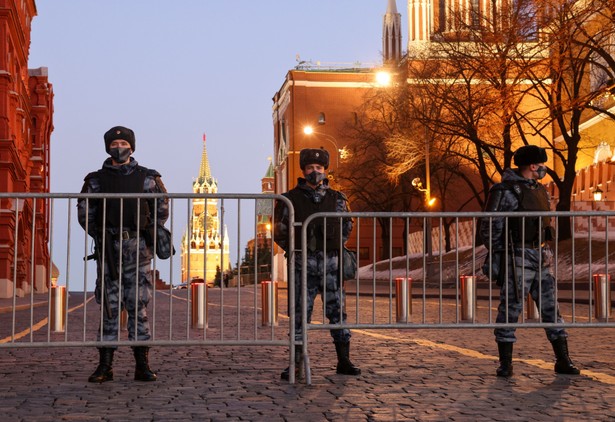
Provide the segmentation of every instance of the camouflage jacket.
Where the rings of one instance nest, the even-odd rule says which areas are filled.
[[[303,178],[299,178],[295,189],[299,189],[309,198],[314,202],[321,202],[328,190],[336,195],[336,208],[335,212],[349,212],[350,210],[346,196],[341,192],[331,189],[326,180],[315,189],[311,188]],[[288,244],[290,227],[289,218],[289,213],[286,204],[280,201],[276,203],[274,214],[274,239],[277,244],[288,253],[290,245]],[[324,259],[324,252],[319,250],[308,253],[308,273],[322,275]],[[337,269],[337,256],[338,252],[335,250],[328,250],[327,255],[326,273],[335,272]],[[346,242],[353,228],[353,221],[350,217],[343,220],[342,229],[342,242]],[[296,265],[301,265],[301,255],[297,252],[296,259]],[[289,197],[287,192],[284,196]]]
[[[485,208],[485,212],[503,212],[518,211],[521,207],[519,193],[514,190],[520,188],[517,185],[525,184],[532,188],[542,188],[537,180],[523,178],[514,169],[506,169],[502,176],[502,182],[492,186],[490,190]],[[482,218],[480,222],[480,235],[486,247],[490,248],[494,251],[501,251],[505,249],[506,235],[505,231],[506,227],[506,218]]]
[[[77,204],[78,214],[78,221],[85,231],[87,220],[87,226],[88,234],[94,237],[99,234],[99,229],[97,226],[97,215],[99,211],[100,201],[93,200],[79,199]],[[161,175],[155,170],[151,169],[147,169],[147,173],[144,180],[143,193],[166,193],[166,189],[161,179]],[[130,174],[137,169],[138,163],[132,156],[129,163],[121,166],[113,166],[110,157],[103,164],[103,168],[126,175]],[[168,198],[158,198],[156,201],[156,217],[158,225],[164,225],[169,215]],[[95,173],[90,173],[85,179],[81,192],[84,193],[100,193],[100,183]]]

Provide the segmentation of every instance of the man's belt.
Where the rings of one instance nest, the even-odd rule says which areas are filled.
[[[139,237],[139,232],[137,231],[129,231],[125,230],[120,233],[121,240],[128,240],[130,239]]]
[[[535,242],[524,242],[526,243],[516,242],[514,243],[514,247],[518,248],[533,249],[540,249],[543,245],[542,243],[538,241],[533,241]]]
[[[141,232],[132,230],[127,230],[119,231],[119,229],[115,228],[111,228],[107,230],[107,236],[111,239],[118,239],[118,237],[122,239],[123,240],[127,240],[139,237],[143,237],[143,234]]]

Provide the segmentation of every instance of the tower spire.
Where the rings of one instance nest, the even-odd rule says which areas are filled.
[[[401,48],[402,44],[401,25],[401,14],[397,12],[396,0],[388,0],[387,10],[383,19],[383,64],[398,64],[401,59]]]
[[[201,161],[198,179],[201,183],[210,179],[211,179],[211,172],[207,153],[206,144],[206,135],[207,134],[203,133],[203,145]]]

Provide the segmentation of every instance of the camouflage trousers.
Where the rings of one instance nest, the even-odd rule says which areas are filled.
[[[105,271],[104,284],[100,283],[100,269],[95,291],[96,301],[103,306],[103,313],[102,333],[98,330],[97,341],[118,341],[118,331],[120,327],[120,314],[121,310],[127,311],[127,333],[128,339],[142,341],[150,339],[150,330],[147,312],[147,307],[152,296],[151,265],[151,259],[150,252],[143,243],[138,263],[139,267],[137,272],[137,266],[135,248],[137,244],[129,244],[130,240],[124,242],[122,253],[123,258],[121,272],[121,284],[119,279],[114,280],[108,275],[110,271]],[[118,247],[115,253],[119,253]]]
[[[343,305],[345,300],[345,293],[343,288],[339,285],[337,271],[326,273],[326,288],[323,289],[323,275],[312,275],[308,273],[307,278],[307,321],[311,323],[311,318],[314,306],[316,296],[319,292],[325,305],[325,313],[330,324],[337,324],[341,322],[345,322],[347,316]],[[301,286],[301,265],[295,267],[295,340],[300,341],[302,340]],[[333,329],[329,331],[334,342],[345,343],[349,341],[351,337],[351,332],[347,329]]]
[[[564,323],[555,300],[555,279],[549,267],[540,268],[535,259],[523,260],[521,257],[517,257],[515,272],[517,276],[518,300],[515,300],[515,294],[512,268],[509,267],[509,278],[500,288],[500,303],[498,307],[497,323],[516,323],[523,311],[524,299],[529,293],[540,311],[541,322],[556,323]],[[496,342],[516,342],[515,328],[496,328],[494,331]],[[568,337],[564,328],[545,328],[546,335],[549,341],[553,341],[560,337]]]

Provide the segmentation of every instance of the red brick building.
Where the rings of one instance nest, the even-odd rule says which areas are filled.
[[[50,158],[50,136],[53,129],[53,91],[48,79],[47,68],[28,69],[28,62],[32,19],[38,14],[34,0],[0,0],[0,192],[27,192],[38,193],[49,192]],[[18,296],[28,292],[33,286],[37,292],[45,292],[50,282],[50,261],[48,245],[49,221],[48,203],[40,200],[34,202],[5,199],[0,202],[0,297],[12,297],[14,287]],[[17,245],[17,260],[15,263],[15,245]]]
[[[388,69],[395,69],[402,57],[401,15],[397,12],[396,1],[389,0],[383,19],[382,43],[383,65],[324,65],[300,62],[295,69],[289,71],[280,89],[273,98],[274,151],[275,193],[283,193],[293,188],[302,174],[299,164],[299,151],[304,148],[323,148],[330,152],[330,163],[328,171],[333,186],[338,187],[336,175],[341,162],[345,159],[345,147],[349,146],[354,140],[348,136],[348,128],[356,123],[358,118],[357,113],[368,95],[374,90],[385,89],[377,77],[385,65]],[[359,257],[362,263],[371,262],[374,242],[372,229],[361,230]],[[393,256],[401,255],[403,251],[402,236],[393,236],[392,243]],[[379,225],[376,229],[376,255],[379,260],[384,254]],[[352,211],[373,211],[355,207],[350,199]],[[350,248],[355,248],[356,239],[352,238],[349,243]],[[311,133],[305,133],[305,127],[311,127]],[[394,227],[395,232],[403,230],[403,227]]]

